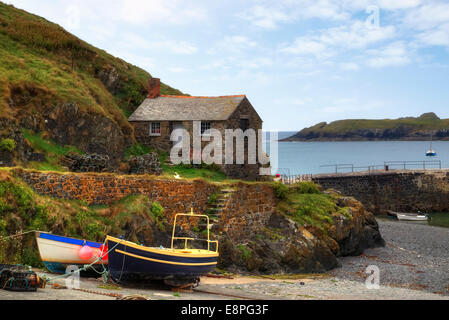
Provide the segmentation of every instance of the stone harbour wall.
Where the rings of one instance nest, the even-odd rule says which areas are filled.
[[[256,233],[266,227],[273,213],[275,213],[277,201],[272,187],[265,184],[245,184],[241,183],[234,186],[236,190],[231,196],[220,215],[221,221],[220,231],[226,234],[229,239],[237,243],[244,243]]]
[[[81,200],[86,201],[89,205],[108,204],[126,197],[130,195],[145,195],[149,197],[151,201],[158,201],[164,208],[168,215],[185,212],[191,208],[198,212],[206,212],[209,198],[214,193],[218,192],[219,187],[213,184],[207,183],[201,180],[185,181],[187,180],[177,180],[159,179],[149,176],[121,176],[110,174],[83,174],[59,173],[37,172],[25,170],[16,170],[13,172],[39,194],[59,198],[73,200]]]
[[[331,188],[337,190],[346,195],[351,196],[362,202],[367,209],[376,214],[386,214],[388,210],[404,212],[449,212],[449,170],[431,170],[423,171],[401,171],[385,172],[373,174],[350,174],[322,176],[313,177],[313,181],[321,185],[326,189]]]

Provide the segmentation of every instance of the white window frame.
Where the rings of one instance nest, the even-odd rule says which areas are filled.
[[[161,136],[161,122],[150,122],[149,128],[149,132],[150,136],[157,137],[157,136]],[[158,129],[153,126],[158,125],[159,129],[159,133],[156,133],[157,130]]]
[[[210,133],[208,134],[203,133],[203,124],[205,125],[208,124],[208,128],[204,130],[205,133],[207,130],[211,130],[212,128],[212,123],[209,121],[201,121],[199,129],[200,129],[200,136],[210,136]]]

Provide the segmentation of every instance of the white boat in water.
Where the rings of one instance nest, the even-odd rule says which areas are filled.
[[[390,211],[389,210],[388,215],[395,217],[399,220],[404,221],[427,221],[431,218],[430,217],[428,214],[420,213],[401,213]]]

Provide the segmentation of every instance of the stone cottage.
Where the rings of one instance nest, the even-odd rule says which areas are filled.
[[[194,121],[198,124],[199,136],[203,135],[210,129],[218,129],[225,138],[225,129],[242,129],[244,133],[248,129],[258,130],[262,128],[263,121],[245,95],[210,97],[168,96],[160,95],[160,80],[154,78],[149,81],[148,98],[139,106],[128,120],[134,127],[136,140],[141,144],[171,153],[170,152],[175,142],[171,141],[172,132],[177,129],[186,129],[192,138],[189,144],[193,144],[193,125]],[[248,139],[245,139],[245,164],[226,164],[219,164],[228,177],[233,178],[256,180],[259,176],[260,164],[248,164]],[[261,142],[257,134],[257,154],[261,146]],[[205,145],[203,141],[202,148]],[[225,145],[223,141],[223,150]]]

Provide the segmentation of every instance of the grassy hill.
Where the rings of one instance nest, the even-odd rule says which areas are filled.
[[[304,129],[293,136],[283,141],[332,140],[425,140],[430,139],[430,135],[433,134],[434,138],[444,140],[449,139],[449,119],[441,119],[433,113],[426,113],[418,117],[408,117],[396,119],[371,120],[365,119],[353,119],[336,121],[328,124],[324,122],[308,128]]]
[[[145,98],[147,91],[147,83],[151,76],[148,72],[126,62],[92,46],[71,34],[59,26],[44,19],[0,2],[0,137],[6,137],[12,126],[43,132],[62,145],[71,144],[83,149],[95,150],[97,145],[101,149],[108,149],[107,145],[114,142],[103,137],[110,133],[120,145],[112,145],[113,152],[119,152],[134,140],[132,128],[126,119]],[[183,95],[180,91],[163,84],[161,90],[163,94]],[[100,133],[104,128],[104,133],[98,134],[84,124],[92,126],[98,124]],[[76,125],[70,135],[62,132],[64,128],[68,133],[72,122]],[[59,115],[70,112],[71,117],[65,118]],[[48,124],[49,119],[53,120],[53,124]],[[86,133],[82,137],[79,132]]]

